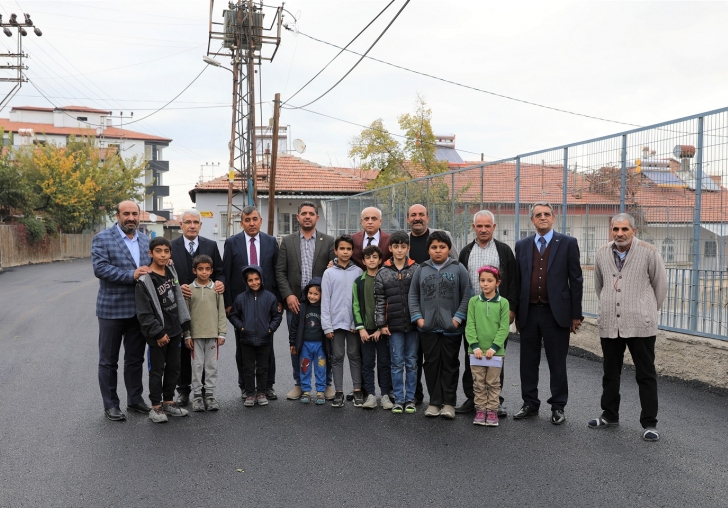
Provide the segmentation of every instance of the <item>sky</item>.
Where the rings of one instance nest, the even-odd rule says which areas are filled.
[[[398,134],[397,116],[412,111],[419,93],[432,109],[434,132],[456,134],[456,146],[465,160],[491,160],[627,130],[627,125],[564,113],[520,102],[525,101],[595,117],[642,126],[727,106],[728,2],[603,2],[581,1],[496,2],[473,0],[454,2],[411,0],[368,55],[377,59],[517,100],[512,100],[458,86],[365,59],[336,88],[305,109],[351,122],[344,122],[301,110],[282,110],[281,125],[290,125],[292,137],[303,140],[307,149],[301,157],[323,165],[352,167],[357,163],[348,158],[350,140],[367,125],[380,117],[388,129]],[[0,115],[7,118],[10,107],[85,105],[134,115],[135,120],[152,115],[128,128],[174,139],[163,155],[171,164],[163,183],[170,186],[169,203],[178,211],[192,206],[188,193],[203,173],[204,180],[226,173],[231,110],[231,73],[201,61],[207,50],[210,7],[209,0],[99,1],[1,1],[0,11],[5,21],[10,13],[28,12],[43,36],[28,35],[24,41],[29,80]],[[334,57],[339,50],[308,38],[302,33],[343,47],[390,2],[306,0],[285,2],[284,22],[292,31],[284,30],[273,62],[261,65],[258,113],[267,125],[275,92],[286,101]],[[360,57],[344,53],[288,103],[299,107],[319,97],[349,70]],[[406,0],[396,0],[349,48],[362,53],[375,41]],[[220,21],[227,2],[214,1],[213,21]],[[2,39],[1,51],[14,49],[13,39]],[[154,113],[189,85],[188,89],[166,108]],[[266,9],[266,25],[273,18],[273,9]]]

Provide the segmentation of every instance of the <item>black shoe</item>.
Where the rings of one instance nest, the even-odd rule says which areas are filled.
[[[344,396],[343,392],[335,392],[335,395],[332,403],[332,407],[336,408],[343,407],[344,405]]]
[[[566,418],[564,414],[564,411],[560,409],[555,409],[557,410],[552,410],[551,423],[555,425],[560,425],[566,422]]]
[[[475,409],[474,400],[469,398],[468,398],[459,406],[455,407],[455,413],[467,413],[471,412]]]
[[[113,408],[107,409],[104,410],[106,418],[112,421],[123,421],[126,419],[126,415],[117,407]]]
[[[349,401],[353,401],[354,399],[354,394],[355,393],[351,392],[346,395],[346,400]]]
[[[509,414],[508,413],[504,406],[502,404],[500,405],[499,406],[497,412],[497,416],[501,417],[505,417]]]
[[[363,403],[364,403],[364,399],[362,391],[358,391],[354,391],[353,394],[353,403],[355,407],[362,407]]]
[[[147,414],[151,411],[151,407],[145,404],[144,402],[142,402],[135,404],[127,405],[127,410],[136,412],[138,413]]]
[[[423,398],[421,397],[417,398],[419,397],[415,396],[414,401],[415,406],[419,406],[422,404],[423,400]]]
[[[278,397],[274,389],[272,387],[268,389],[267,389],[265,393],[268,400],[276,400],[279,398]]]
[[[189,394],[185,393],[179,393],[177,399],[177,403],[180,407],[184,407],[188,405],[189,403]]]
[[[525,419],[538,415],[538,410],[533,410],[527,405],[523,405],[522,407],[512,418],[516,420]]]

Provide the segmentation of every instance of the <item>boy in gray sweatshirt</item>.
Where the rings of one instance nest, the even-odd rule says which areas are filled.
[[[452,245],[449,235],[440,231],[432,231],[427,241],[428,252],[431,258],[418,267],[413,275],[408,297],[411,320],[417,324],[420,341],[424,356],[423,370],[431,402],[424,415],[433,417],[442,416],[452,420],[455,416],[454,410],[459,372],[459,351],[470,295],[469,274],[463,265],[448,256]]]
[[[332,358],[331,362],[335,393],[332,407],[340,407],[344,406],[343,379],[344,355],[348,356],[350,370],[354,387],[354,405],[360,407],[363,403],[363,396],[361,390],[361,349],[358,335],[356,335],[352,307],[354,281],[362,275],[363,271],[350,260],[353,253],[354,242],[350,235],[342,235],[335,240],[335,258],[332,266],[325,271],[322,279],[321,324],[324,332],[331,343]]]

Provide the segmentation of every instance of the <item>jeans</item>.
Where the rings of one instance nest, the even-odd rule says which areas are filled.
[[[388,336],[382,334],[378,341],[371,340],[361,343],[362,373],[363,386],[367,394],[376,395],[375,382],[375,364],[376,366],[378,383],[380,388],[381,396],[389,395],[392,390],[390,359],[390,349]]]
[[[391,371],[393,392],[396,403],[403,404],[414,400],[417,382],[418,364],[418,353],[420,346],[419,338],[416,330],[412,330],[407,332],[393,332],[389,338],[391,362]],[[407,372],[403,380],[403,373]]]
[[[300,351],[295,354],[291,354],[291,360],[293,376],[295,386],[301,386],[300,365],[301,358]],[[327,358],[326,367],[326,386],[332,386],[332,375],[331,362],[329,358]],[[286,310],[286,318],[289,331],[294,313],[287,309]]]
[[[301,387],[303,392],[310,392],[312,388],[311,381],[313,373],[315,377],[316,392],[324,392],[326,389],[326,375],[328,363],[322,342],[307,341],[303,343],[300,354],[301,362],[300,371]]]

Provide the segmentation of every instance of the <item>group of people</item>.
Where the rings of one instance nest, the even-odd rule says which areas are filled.
[[[201,217],[194,209],[182,214],[182,236],[171,242],[163,238],[149,239],[138,231],[139,207],[128,200],[117,205],[117,224],[95,236],[92,246],[93,269],[100,282],[97,306],[99,325],[99,380],[106,416],[112,420],[125,420],[115,388],[120,344],[125,344],[124,371],[128,410],[147,413],[153,422],[167,421],[167,416],[185,416],[191,401],[193,411],[215,411],[219,406],[215,397],[219,348],[225,343],[228,319],[234,328],[238,383],[246,406],[264,406],[277,398],[273,339],[285,309],[294,386],[286,398],[339,408],[348,401],[367,410],[380,406],[395,413],[415,413],[424,398],[421,381],[423,373],[429,400],[424,416],[454,419],[456,413],[475,412],[475,425],[495,426],[507,414],[501,394],[509,328],[514,321],[520,335],[520,383],[523,402],[513,418],[520,421],[539,414],[538,382],[542,346],[549,366],[551,423],[563,425],[568,397],[567,358],[570,336],[581,328],[583,281],[577,239],[554,231],[554,208],[547,202],[534,203],[529,213],[536,232],[516,242],[515,250],[494,238],[497,224],[491,211],[481,210],[473,217],[474,240],[457,253],[449,232],[430,228],[426,207],[412,204],[406,217],[411,231],[382,232],[382,211],[372,206],[361,211],[361,232],[336,238],[317,231],[318,209],[311,201],[298,205],[298,231],[280,240],[260,232],[261,216],[253,206],[241,210],[242,232],[226,239],[222,259],[215,242],[199,236]],[[657,442],[657,388],[654,358],[657,313],[666,295],[666,272],[656,248],[638,239],[633,217],[620,213],[611,219],[612,241],[598,250],[595,262],[595,288],[599,301],[598,325],[604,359],[602,414],[587,423],[594,429],[619,425],[620,378],[625,348],[631,352],[640,389],[642,438]],[[149,407],[142,398],[142,370],[145,346],[149,347]],[[465,366],[461,382],[466,400],[456,406],[462,344]],[[344,364],[347,358],[354,391],[345,395],[343,387]]]

